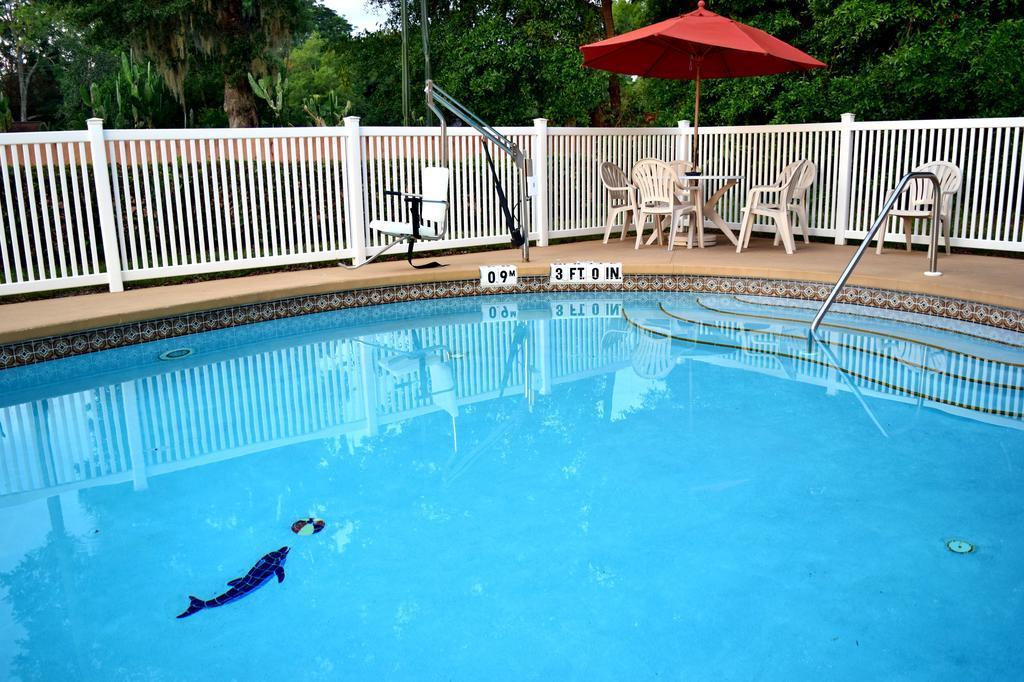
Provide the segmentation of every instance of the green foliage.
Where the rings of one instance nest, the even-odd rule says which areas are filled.
[[[10,102],[5,93],[0,90],[0,132],[8,132],[11,128],[13,121],[12,112],[10,106]]]
[[[369,125],[399,123],[402,119],[398,0],[368,0],[389,12],[385,28],[353,35],[350,24],[316,0],[0,0],[0,68],[13,105],[20,105],[17,49],[39,68],[31,78],[28,116],[49,119],[54,127],[81,127],[93,113],[126,126],[216,126],[265,123],[296,125],[334,121],[347,110]],[[708,80],[702,83],[702,124],[831,121],[850,110],[863,120],[1022,115],[1024,104],[1024,2],[1014,0],[708,0],[709,9],[763,29],[830,64],[828,70],[755,78]],[[555,124],[673,125],[679,118],[693,119],[693,83],[622,77],[622,116],[617,118],[610,102],[608,73],[582,68],[578,46],[604,37],[599,0],[429,0],[433,79],[491,123],[522,125],[541,115]],[[617,34],[694,9],[697,0],[615,0],[612,9]],[[424,63],[419,34],[419,1],[409,0],[411,22],[410,59],[414,121],[427,122],[421,91]],[[140,62],[126,82],[120,55],[133,49]],[[147,69],[163,78],[167,89],[153,89]]]
[[[303,109],[315,126],[337,126],[342,125],[344,119],[348,114],[352,106],[351,101],[347,101],[343,104],[336,93],[332,91],[325,96],[314,95],[304,100]]]
[[[467,0],[457,3],[431,3],[431,57],[434,80],[487,121],[496,125],[521,125],[540,115],[557,124],[586,124],[607,98],[608,74],[582,68],[578,44],[601,38],[603,29],[597,4],[580,0]],[[360,48],[370,48],[356,73],[355,113],[374,122],[389,123],[400,121],[401,91],[397,73],[393,78],[400,52],[400,36],[394,27],[357,41]],[[410,54],[414,92],[419,93],[423,79],[423,59],[419,40],[412,40]],[[413,96],[414,117],[423,121],[426,113],[422,97]],[[384,2],[393,15],[397,17],[397,2]],[[417,10],[419,3],[410,3],[411,9]],[[413,20],[420,21],[415,10]]]
[[[198,58],[205,58],[215,65],[223,80],[224,107],[232,126],[246,126],[258,124],[256,100],[247,78],[249,73],[265,74],[276,70],[283,52],[290,47],[294,32],[307,26],[311,3],[306,0],[105,0],[51,0],[64,3],[77,26],[98,43],[116,36],[153,61],[171,93],[183,103],[191,63]]]
[[[796,3],[779,0],[733,0],[727,4],[710,2],[708,8],[762,29],[830,64],[828,69],[758,78],[709,80],[702,82],[702,124],[741,124],[831,121],[847,110],[863,120],[910,119],[1021,115],[1024,110],[1024,60],[1022,52],[1024,9],[1020,3],[1001,0],[937,0],[928,3],[917,0],[812,0]],[[624,99],[630,120],[669,125],[681,118],[692,119],[693,83],[640,79],[625,88]],[[644,9],[643,25],[679,14],[678,3],[665,0],[642,0],[628,4]]]
[[[306,110],[320,111],[322,106],[330,106],[330,101],[338,104],[325,112],[327,120],[333,120],[335,111],[346,111],[345,104],[353,100],[352,79],[352,44],[347,38],[333,43],[315,31],[292,50],[287,61],[288,80],[290,85],[285,97],[285,121],[294,125],[309,125],[309,117],[316,118]]]
[[[88,88],[82,87],[80,93],[81,100],[90,111],[92,116],[103,118],[107,127],[126,128],[149,128],[170,124],[176,114],[170,95],[162,80],[148,60],[143,65],[136,62],[127,54],[122,53],[118,70],[111,77],[100,83],[92,82]]]
[[[310,33],[302,36],[298,42],[302,42],[313,33],[319,34],[329,45],[336,46],[350,39],[352,34],[352,26],[344,17],[340,16],[331,9],[323,5],[320,1],[316,0],[309,9],[310,18],[309,25]]]
[[[275,120],[279,119],[283,106],[284,93],[287,89],[288,81],[282,79],[280,71],[277,71],[273,78],[266,76],[256,79],[251,72],[247,74],[249,83],[255,95],[267,105],[273,113]]]
[[[121,69],[115,82],[115,93],[119,111],[130,117],[134,127],[142,128],[153,127],[155,118],[163,107],[165,91],[161,78],[157,75],[150,62],[146,62],[144,67],[134,61],[126,54],[121,55]]]

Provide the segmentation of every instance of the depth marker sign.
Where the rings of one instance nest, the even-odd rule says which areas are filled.
[[[517,265],[496,265],[494,266],[480,266],[480,288],[496,288],[515,287],[517,284]]]
[[[595,283],[602,284],[623,282],[623,270],[621,262],[614,263],[610,262],[576,262],[572,263],[552,263],[549,280],[553,284],[576,283]]]

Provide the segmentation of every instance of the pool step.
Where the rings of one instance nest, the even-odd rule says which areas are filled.
[[[821,329],[837,329],[849,332],[872,334],[1011,363],[1024,363],[1024,334],[978,324],[918,313],[883,310],[866,306],[846,304],[835,304],[822,324]],[[819,302],[757,296],[712,294],[695,297],[697,307],[703,311],[725,318],[736,317],[809,326],[819,306]]]
[[[827,351],[807,343],[807,325],[802,321],[781,321],[741,313],[724,315],[700,306],[670,304],[658,306],[627,306],[626,317],[636,329],[654,337],[684,342],[671,351],[680,356],[718,356],[713,360],[706,357],[697,359],[814,383],[835,382],[834,372],[840,371],[864,390],[1017,419],[1024,417],[1024,365],[940,347],[929,342],[887,336],[879,330],[861,331],[839,328],[823,329],[820,337],[828,346]]]

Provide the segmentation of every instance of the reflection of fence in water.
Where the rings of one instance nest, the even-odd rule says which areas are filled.
[[[380,360],[410,348],[392,348],[370,335],[366,343],[350,337],[244,355],[72,393],[0,407],[4,437],[0,439],[0,495],[132,480],[135,463],[150,475],[294,442],[367,429],[369,418],[389,422],[434,409],[430,391],[424,391],[419,378],[397,377],[382,369]],[[446,324],[417,329],[424,347],[443,346],[456,355],[450,362],[459,403],[487,399],[498,392],[510,353],[515,321],[483,324]],[[528,323],[530,366],[535,368],[552,358],[570,358],[565,363],[553,365],[552,380],[570,380],[577,374],[598,370],[619,358],[626,349],[604,354],[582,351],[581,340],[596,338],[617,321],[605,319],[535,321]],[[510,366],[507,396],[524,385],[526,368],[521,353]]]
[[[60,486],[77,481],[125,473],[131,468],[123,416],[124,412],[120,386],[105,386],[0,408],[0,420],[5,436],[0,441],[0,494],[5,495],[30,490]]]
[[[140,429],[140,443],[146,454],[146,465],[160,464],[270,443],[281,443],[297,437],[324,432],[362,418],[362,387],[353,380],[351,365],[338,363],[334,369],[323,371],[325,357],[336,363],[353,344],[349,340],[316,343],[240,357],[141,379],[135,382]]]

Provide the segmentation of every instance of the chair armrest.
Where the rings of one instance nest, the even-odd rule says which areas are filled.
[[[635,189],[635,186],[631,185],[625,186],[611,186],[605,185],[605,188],[609,191],[631,191]]]
[[[389,196],[396,196],[402,198],[405,202],[428,203],[433,203],[448,204],[448,200],[424,199],[421,194],[403,192],[394,190],[384,190],[382,194]]]
[[[756,192],[773,193],[778,193],[783,191],[784,187],[776,185],[769,186],[758,186],[749,188],[748,193]]]

